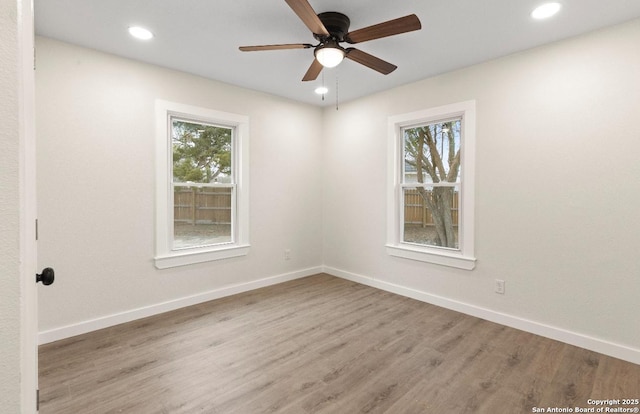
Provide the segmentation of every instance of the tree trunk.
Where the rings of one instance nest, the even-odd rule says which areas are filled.
[[[436,187],[431,192],[423,188],[417,188],[418,191],[431,213],[433,220],[437,236],[436,245],[443,247],[456,248],[456,236],[454,228],[452,209],[453,203],[454,189],[449,187]]]
[[[417,129],[415,148],[415,164],[418,183],[423,184],[425,171],[430,176],[434,184],[444,181],[455,182],[459,171],[460,161],[460,151],[455,152],[455,144],[453,132],[448,132],[446,136],[448,140],[449,152],[448,164],[451,169],[447,172],[440,153],[437,148],[437,142],[430,129],[426,127]],[[452,209],[453,205],[454,187],[436,187],[430,191],[423,187],[416,187],[432,216],[436,233],[435,245],[443,247],[456,248],[456,233],[454,227]]]
[[[440,246],[452,248],[456,247],[454,226],[452,214],[453,198],[454,191],[453,188],[447,187],[441,187],[433,189],[437,196],[437,203],[439,207],[438,217],[441,222],[444,235],[441,239],[442,243]]]

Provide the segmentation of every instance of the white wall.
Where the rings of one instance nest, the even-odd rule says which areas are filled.
[[[321,147],[322,113],[319,109],[190,75],[128,60],[40,37],[37,41],[38,65],[36,80],[38,155],[39,265],[55,267],[57,280],[51,287],[40,288],[40,329],[45,341],[165,309],[157,304],[188,298],[177,305],[214,297],[220,292],[227,293],[267,283],[258,279],[276,277],[272,282],[319,271],[322,261],[321,242]],[[159,271],[154,266],[154,102],[156,98],[250,116],[250,241],[252,246],[248,257],[212,262]],[[283,251],[291,248],[291,260],[285,262]]]
[[[0,2],[0,97],[0,148],[0,206],[0,406],[8,412],[20,412],[20,402],[21,390],[20,386],[21,370],[20,334],[21,310],[20,262],[19,167],[19,133],[18,110],[19,106],[18,87],[18,36],[17,1]]]
[[[324,180],[324,263],[332,273],[404,293],[574,342],[607,351],[609,341],[621,356],[640,364],[640,332],[637,327],[640,291],[640,219],[637,212],[640,205],[640,47],[640,19],[623,25],[454,72],[341,105],[339,110],[325,109]],[[464,271],[391,257],[385,253],[385,209],[387,116],[473,99],[477,100],[476,203],[476,270]],[[495,278],[507,280],[505,296],[493,292]]]

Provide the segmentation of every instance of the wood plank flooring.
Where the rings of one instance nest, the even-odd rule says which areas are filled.
[[[40,351],[41,414],[145,413],[212,413],[235,414],[272,413],[455,413],[532,413],[536,407],[594,407],[587,404],[588,399],[640,398],[640,365],[637,365],[341,279],[321,274],[167,313],[41,346]]]

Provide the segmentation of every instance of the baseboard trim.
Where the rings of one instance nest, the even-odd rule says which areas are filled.
[[[589,336],[533,321],[450,299],[392,283],[330,267],[323,266],[323,272],[331,275],[362,284],[449,309],[531,333],[590,350],[640,365],[640,350]]]
[[[232,295],[313,275],[322,272],[322,267],[315,267],[297,271],[224,287],[190,296],[127,311],[77,323],[41,332],[38,335],[38,341],[40,345],[53,342],[86,333],[147,317]]]

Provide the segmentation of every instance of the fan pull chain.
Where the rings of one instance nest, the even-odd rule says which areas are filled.
[[[322,85],[324,91],[325,89],[325,84],[324,73],[322,73]],[[322,96],[322,101],[326,100],[325,99],[325,94],[323,91]]]

